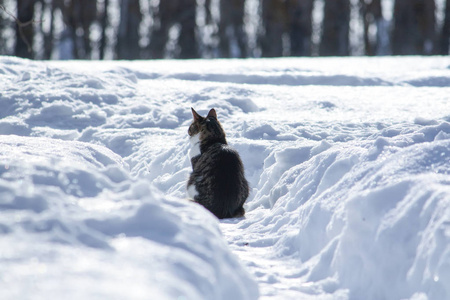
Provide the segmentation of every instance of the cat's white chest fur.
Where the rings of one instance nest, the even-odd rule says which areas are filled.
[[[198,194],[198,190],[197,192],[195,185],[193,184],[189,186],[188,185],[187,192],[188,199],[195,200],[195,196],[199,195]]]
[[[199,138],[200,134],[193,135],[195,136],[190,137],[190,140],[191,148],[189,152],[189,156],[191,159],[201,154],[200,149],[200,140]]]

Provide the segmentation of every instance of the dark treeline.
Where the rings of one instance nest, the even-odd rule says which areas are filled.
[[[39,59],[126,59],[246,57],[317,56],[376,55],[448,55],[450,34],[450,0],[442,0],[439,11],[435,0],[391,0],[392,16],[383,16],[385,1],[379,0],[154,0],[0,0],[0,54]]]

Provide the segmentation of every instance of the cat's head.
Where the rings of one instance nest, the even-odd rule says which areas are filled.
[[[188,129],[188,133],[191,138],[198,135],[200,141],[209,140],[216,140],[220,142],[226,143],[225,137],[225,133],[222,128],[220,122],[218,121],[216,112],[214,108],[210,110],[207,116],[203,117],[196,112],[193,108],[191,108],[193,117],[193,121]]]

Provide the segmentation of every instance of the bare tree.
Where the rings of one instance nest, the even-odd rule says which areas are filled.
[[[117,29],[117,42],[115,48],[111,49],[114,58],[125,59],[133,59],[146,57],[161,58],[168,56],[176,58],[198,58],[202,52],[211,55],[218,52],[220,57],[247,57],[254,41],[247,36],[246,29],[245,0],[168,0],[150,1],[151,16],[153,21],[149,33],[148,55],[141,49],[140,42],[145,40],[140,31],[141,22],[144,17],[141,11],[142,0],[120,0],[120,22]],[[58,12],[60,10],[64,22],[63,31],[60,36],[58,50],[61,58],[89,59],[93,58],[93,47],[97,45],[100,59],[104,59],[107,46],[107,29],[112,27],[108,15],[112,2],[108,0],[9,0],[0,0],[0,8],[4,9],[0,15],[0,54],[13,54],[21,57],[51,59],[56,49]],[[444,21],[441,28],[436,28],[436,0],[395,0],[394,5],[392,34],[388,34],[388,28],[382,14],[382,0],[358,0],[363,27],[365,55],[389,54],[392,46],[392,53],[396,55],[422,55],[437,54],[448,55],[450,46],[450,0],[445,0]],[[313,7],[316,0],[259,0],[261,26],[256,38],[262,57],[277,57],[285,55],[300,56],[311,56],[312,20]],[[341,56],[350,54],[349,38],[350,24],[350,0],[322,0],[324,5],[321,41],[318,51],[321,56]],[[99,43],[91,40],[91,29],[93,24],[99,24],[100,29]],[[17,6],[17,14],[10,12],[3,7],[4,3]],[[200,23],[204,23],[210,27],[198,28],[197,19],[203,15],[197,15],[197,11],[204,13],[204,19],[198,19]],[[15,36],[5,36],[11,26],[15,26]],[[32,42],[38,41],[41,36],[43,40],[43,50]],[[211,7],[219,9],[220,19],[216,19]],[[202,46],[201,37],[202,33],[206,36]],[[8,50],[6,45],[14,45],[13,50]]]
[[[350,0],[325,0],[323,26],[321,42],[319,50],[319,54],[323,56],[344,56],[350,54],[349,47],[349,34],[350,12]]]
[[[32,50],[33,46],[34,30],[32,25],[34,14],[34,7],[35,1],[31,0],[17,0],[17,13],[16,30],[16,34],[15,55],[20,57],[29,58],[33,58],[33,54]]]
[[[56,0],[61,8],[61,13],[62,11],[64,21],[68,29],[73,45],[73,56],[77,59],[89,59],[91,56],[92,48],[90,36],[90,28],[92,24],[96,19],[97,15],[97,5],[96,1],[88,0]]]
[[[435,15],[435,4],[434,0],[396,0],[394,7],[394,24],[393,39],[392,43],[393,47],[393,54],[398,55],[417,55],[432,54],[435,50],[435,28],[436,24]]]
[[[365,54],[370,56],[377,55],[377,49],[381,42],[379,31],[383,29],[379,27],[381,26],[383,18],[381,0],[360,0],[359,3],[362,17],[363,21]],[[370,26],[376,26],[377,30],[377,34],[375,38],[371,37],[369,33]]]
[[[205,23],[207,24],[211,24],[212,22],[211,4],[211,0],[204,0],[204,6],[206,10],[206,18]]]
[[[156,25],[152,33],[149,47],[153,58],[162,58],[165,56],[166,48],[169,38],[169,30],[174,26],[178,26],[179,32],[177,43],[179,48],[176,56],[183,59],[190,58],[199,58],[198,46],[198,42],[196,34],[196,0],[165,0],[159,2],[158,11],[156,15]]]
[[[160,1],[157,12],[155,15],[155,23],[152,29],[153,29],[149,46],[152,58],[160,59],[164,58],[168,37],[169,30],[172,25],[172,15],[176,10],[177,1],[171,0],[164,1]]]
[[[183,59],[190,58],[199,58],[198,44],[196,32],[196,5],[197,7],[196,0],[179,0],[183,4],[179,6],[178,21],[181,28],[178,43],[180,47],[180,52],[179,57]]]
[[[139,31],[139,27],[142,17],[139,0],[122,0],[120,8],[120,23],[118,32],[117,43],[117,55],[118,59],[136,59],[140,57],[140,51],[139,42],[140,38]]]
[[[287,8],[289,19],[288,27],[290,40],[290,56],[311,56],[311,46],[312,24],[312,15],[314,0],[288,0],[287,4]]]
[[[245,0],[221,0],[220,5],[219,39],[219,49],[222,57],[231,57],[235,56],[240,57],[247,57],[247,38],[244,25],[244,16]],[[234,47],[235,51],[232,51]]]
[[[449,53],[450,33],[450,0],[446,0],[445,9],[445,16],[444,21],[441,32],[440,39],[440,54],[443,55],[448,55]]]
[[[108,20],[109,4],[109,0],[104,0],[103,3],[103,11],[101,17],[100,24],[101,22],[101,33],[99,50],[100,54],[100,58],[102,61],[105,57],[107,39],[106,34],[106,30],[108,26]]]
[[[3,33],[6,27],[6,22],[7,18],[3,16],[6,14],[5,9],[4,11],[3,0],[0,0],[0,54],[6,54],[6,45],[7,39],[4,35]]]
[[[55,1],[51,1],[39,0],[41,4],[42,9],[41,10],[41,14],[40,19],[44,21],[44,12],[48,11],[50,15],[48,16],[49,20],[50,26],[46,31],[43,26],[44,22],[39,22],[39,30],[43,37],[43,59],[50,59],[53,51],[54,43],[54,27],[55,29],[54,20],[55,10],[56,8]]]
[[[263,57],[278,57],[283,55],[283,37],[286,34],[288,25],[288,15],[286,3],[284,0],[262,0],[261,6],[262,31],[259,37],[260,47],[261,45],[261,53]]]

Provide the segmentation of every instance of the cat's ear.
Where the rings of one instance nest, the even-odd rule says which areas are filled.
[[[215,117],[213,118],[217,119],[217,115],[215,110],[214,108],[210,110],[207,116],[207,118],[210,117]]]
[[[203,118],[191,107],[192,112],[194,121],[199,121]]]

